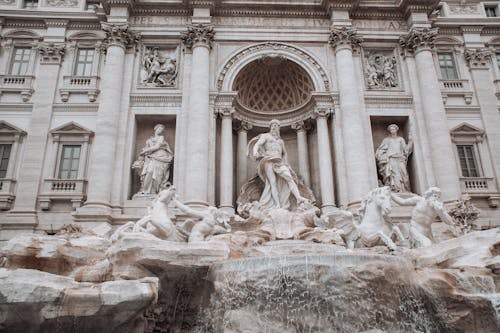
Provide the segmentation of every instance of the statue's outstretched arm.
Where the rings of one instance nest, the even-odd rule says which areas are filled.
[[[417,204],[420,199],[420,197],[418,196],[411,197],[406,199],[401,198],[394,193],[391,193],[391,198],[398,204],[404,206],[413,206]]]
[[[188,215],[189,215],[203,219],[207,217],[207,216],[204,212],[195,210],[189,207],[178,200],[177,199],[173,199],[174,206],[178,208],[183,212]]]

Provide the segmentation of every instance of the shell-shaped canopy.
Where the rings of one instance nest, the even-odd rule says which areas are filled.
[[[285,111],[295,109],[303,105],[309,101],[313,88],[313,84],[310,77],[304,69],[294,62],[282,57],[273,57],[269,56],[254,61],[245,66],[238,74],[233,85],[233,90],[238,91],[237,99],[241,105],[252,110],[268,112],[279,111]]]

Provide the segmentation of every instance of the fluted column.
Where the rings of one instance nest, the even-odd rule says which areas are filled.
[[[219,177],[220,183],[220,208],[230,213],[234,213],[233,202],[233,148],[232,125],[232,114],[235,112],[230,108],[224,108],[217,111],[222,118],[221,125],[221,136],[220,159],[220,173]]]
[[[237,192],[238,194],[242,187],[248,180],[248,176],[247,172],[248,168],[247,163],[248,159],[247,155],[248,131],[252,129],[252,125],[245,121],[241,121],[240,127],[238,129],[237,154]]]
[[[359,204],[362,198],[370,189],[370,179],[369,170],[367,163],[372,163],[366,159],[368,155],[366,151],[362,117],[365,116],[364,111],[361,106],[359,99],[357,78],[354,66],[352,47],[360,44],[361,40],[356,34],[356,30],[349,27],[331,29],[330,43],[335,50],[340,102],[340,112],[341,122],[343,126],[344,156],[346,168],[348,197],[348,205]]]
[[[209,161],[209,140],[210,124],[209,95],[209,55],[214,35],[213,26],[201,25],[189,26],[187,32],[181,36],[186,47],[192,49],[192,66],[190,84],[190,97],[188,109],[188,121],[186,147],[186,170],[185,175],[186,179],[185,186],[185,200],[188,204],[196,206],[204,206],[208,205]]]
[[[7,217],[6,222],[17,223],[28,225],[32,225],[37,224],[36,210],[39,187],[43,176],[42,172],[45,155],[47,148],[47,139],[52,120],[52,114],[54,95],[57,89],[60,66],[65,54],[65,45],[62,43],[52,43],[42,42],[37,47],[40,57],[40,66],[36,75],[35,88],[35,92],[32,98],[33,102],[33,109],[28,134],[26,140],[23,157],[20,166],[17,182],[16,198],[12,209]]]
[[[296,130],[297,138],[297,145],[299,170],[299,174],[302,178],[305,184],[310,188],[310,180],[309,157],[308,151],[307,136],[306,125],[304,121],[300,121],[292,124],[292,129]]]
[[[418,83],[420,91],[424,116],[428,135],[431,140],[431,151],[432,163],[437,184],[441,188],[443,195],[443,199],[447,201],[451,200],[458,199],[460,195],[460,191],[457,166],[453,161],[455,161],[451,139],[449,132],[447,119],[441,95],[441,91],[431,50],[433,46],[434,40],[437,35],[437,29],[424,29],[412,29],[408,35],[401,37],[400,42],[403,49],[410,53],[414,53],[417,70]]]
[[[330,143],[328,131],[327,117],[331,115],[331,110],[327,108],[316,108],[315,113],[317,130],[318,152],[318,156],[320,179],[320,186],[322,201],[322,212],[325,213],[331,212],[335,207],[333,172],[333,168],[331,154]]]
[[[103,70],[101,88],[101,100],[97,115],[95,139],[92,151],[89,173],[88,198],[84,206],[77,213],[88,213],[102,215],[104,220],[108,220],[111,209],[110,205],[114,167],[119,115],[121,111],[121,98],[122,94],[125,53],[126,47],[137,42],[138,36],[129,31],[127,23],[102,23],[102,28],[106,34],[105,44],[106,48],[106,60]]]

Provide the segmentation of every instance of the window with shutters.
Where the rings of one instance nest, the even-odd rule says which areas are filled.
[[[438,60],[442,79],[449,80],[457,80],[458,76],[456,67],[452,52],[439,52],[438,55]]]

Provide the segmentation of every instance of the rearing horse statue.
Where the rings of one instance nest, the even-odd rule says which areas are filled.
[[[392,224],[389,218],[391,210],[391,195],[390,188],[386,186],[373,189],[362,202],[361,207],[359,211],[360,215],[360,222],[359,224],[353,220],[354,229],[346,235],[346,242],[349,249],[356,247],[372,247],[378,245],[385,245],[392,250],[396,250],[397,246],[392,239],[395,234],[401,241],[405,241],[404,237],[398,227]]]

